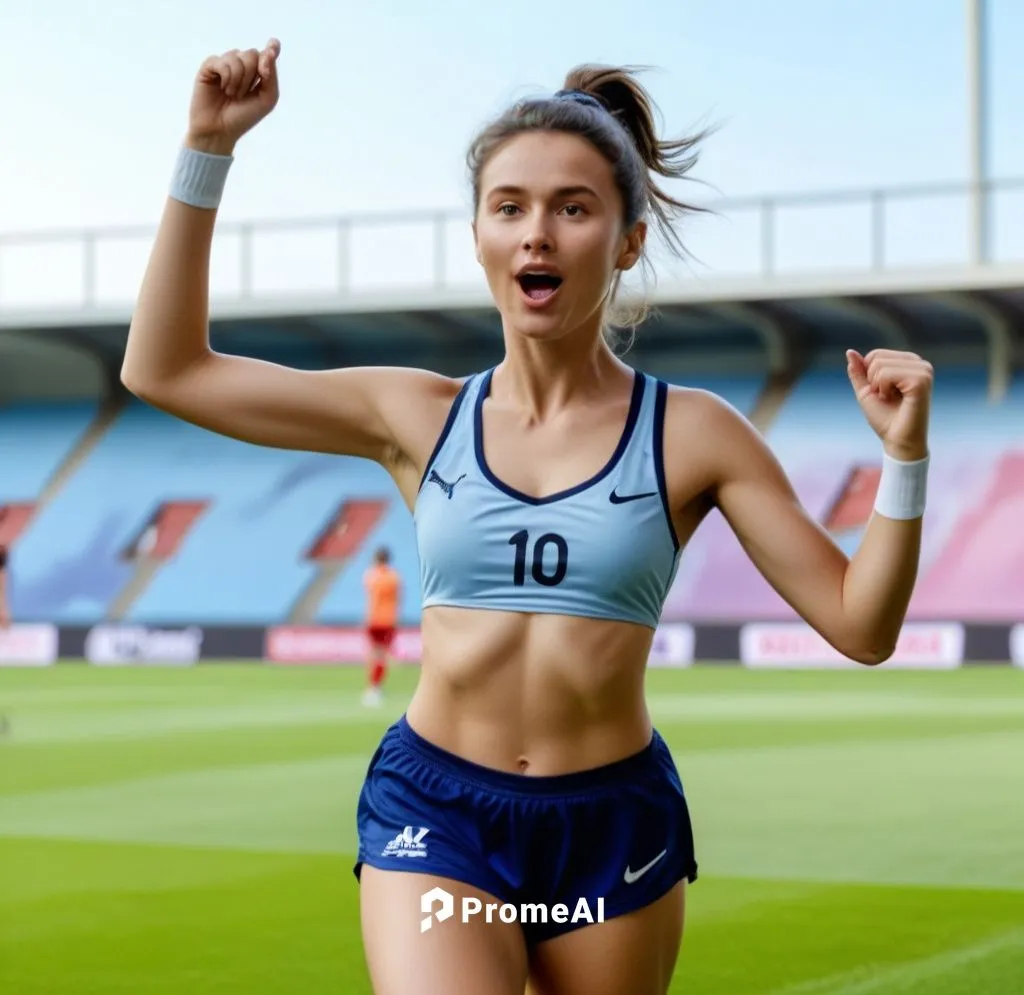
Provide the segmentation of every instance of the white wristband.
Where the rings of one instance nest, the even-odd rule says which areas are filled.
[[[930,457],[908,462],[893,459],[887,453],[883,453],[882,469],[873,510],[884,517],[896,520],[913,520],[923,516],[926,504],[927,479]]]
[[[171,180],[170,197],[181,202],[197,208],[214,209],[219,207],[230,168],[233,162],[233,156],[214,155],[182,146],[177,158]]]

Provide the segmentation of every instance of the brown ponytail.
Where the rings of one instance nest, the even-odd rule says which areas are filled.
[[[653,215],[662,235],[681,257],[687,253],[674,223],[689,213],[697,213],[704,210],[672,197],[661,189],[650,174],[654,174],[671,179],[684,179],[698,161],[698,146],[705,136],[704,132],[668,141],[659,139],[655,122],[656,109],[648,94],[634,76],[640,69],[585,65],[575,68],[565,77],[564,90],[577,90],[594,95],[626,129],[647,172],[643,179],[646,207]]]

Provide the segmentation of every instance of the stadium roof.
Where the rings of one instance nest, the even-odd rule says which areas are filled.
[[[696,362],[743,356],[777,371],[804,357],[838,355],[846,349],[896,348],[941,357],[974,350],[982,357],[995,348],[1010,363],[1021,363],[1021,329],[1024,324],[1024,267],[859,276],[710,282],[698,288],[686,285],[663,286],[655,293],[655,311],[639,331],[636,348],[640,356],[666,352]],[[307,351],[333,363],[390,362],[416,364],[448,355],[458,367],[490,364],[500,346],[500,320],[485,291],[473,291],[258,298],[214,301],[211,323],[218,348],[248,352]],[[0,311],[0,329],[62,339],[104,354],[122,349],[132,309],[116,307]]]
[[[639,331],[634,354],[638,364],[663,357],[681,368],[742,362],[779,371],[811,361],[842,361],[844,349],[884,347],[914,350],[937,362],[976,359],[1004,372],[1024,361],[1024,262],[963,263],[963,245],[941,244],[950,196],[964,196],[964,190],[944,187],[778,197],[722,205],[731,232],[751,212],[755,226],[715,264],[660,283],[651,296],[656,311]],[[500,354],[500,323],[465,236],[466,217],[436,212],[419,217],[320,218],[300,222],[220,223],[214,247],[211,318],[217,348],[265,355],[302,353],[315,365],[391,362],[467,372],[491,364]],[[153,232],[147,228],[0,236],[0,331],[67,341],[112,360],[120,354]],[[902,264],[910,236],[918,258],[960,259],[943,265]],[[910,208],[924,204],[922,220],[893,226]],[[23,304],[16,293],[36,279],[35,301]],[[840,230],[853,204],[860,213],[856,227]],[[747,275],[719,276],[745,260]],[[1022,181],[1006,181],[1004,193],[1015,193]],[[19,252],[35,264],[12,267]]]

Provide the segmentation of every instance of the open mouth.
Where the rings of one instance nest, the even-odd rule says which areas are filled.
[[[525,273],[518,276],[518,281],[526,297],[537,303],[542,303],[552,298],[562,282],[562,278],[552,274],[532,273]]]

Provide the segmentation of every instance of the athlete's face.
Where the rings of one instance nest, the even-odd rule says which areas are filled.
[[[642,222],[627,232],[623,223],[623,203],[609,163],[587,140],[573,134],[530,132],[512,138],[491,157],[481,173],[479,205],[473,227],[478,259],[485,270],[488,283],[506,327],[530,338],[558,338],[583,328],[598,333],[610,287],[617,270],[629,270],[639,259],[646,231]]]

